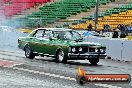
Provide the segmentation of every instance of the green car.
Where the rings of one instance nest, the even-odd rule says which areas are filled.
[[[66,60],[81,60],[88,59],[90,63],[95,65],[96,64],[98,63],[100,58],[105,58],[106,54],[105,56],[106,51],[106,47],[102,45],[97,43],[83,42],[83,38],[81,36],[78,32],[71,29],[57,28],[38,28],[30,33],[27,37],[20,37],[18,40],[18,44],[19,48],[24,50],[26,58],[32,59],[36,56],[49,56],[54,57],[56,62],[60,62],[65,63],[68,61]]]

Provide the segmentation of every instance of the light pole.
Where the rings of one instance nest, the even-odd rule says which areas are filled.
[[[98,11],[99,7],[98,9],[99,5],[99,0],[96,0],[96,6],[95,15],[94,20],[95,18],[95,29],[97,32],[98,28]]]

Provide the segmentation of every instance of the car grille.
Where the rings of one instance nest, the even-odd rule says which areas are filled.
[[[96,53],[101,53],[101,51],[100,50],[101,48],[93,48],[93,47],[88,47],[88,46],[77,46],[77,47],[74,47],[75,48],[75,52],[73,52],[77,54],[77,53],[87,53],[88,51],[89,53],[95,53],[96,52]],[[82,51],[79,51],[79,49],[80,47],[82,48]],[[96,49],[99,49],[96,51]],[[72,47],[73,48],[73,47]]]
[[[84,47],[82,47],[81,46],[82,50],[83,51],[79,51],[79,48],[81,47],[78,47],[76,47],[76,53],[83,52],[95,52],[95,48],[90,48],[86,46]]]
[[[95,52],[95,48],[83,47],[82,48],[82,52]],[[79,52],[79,47],[78,50]]]
[[[95,48],[89,48],[89,52],[95,52]]]
[[[82,52],[88,52],[88,47],[82,47]]]

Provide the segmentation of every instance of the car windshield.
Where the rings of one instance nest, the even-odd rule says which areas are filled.
[[[64,40],[81,40],[82,39],[79,33],[74,31],[62,31],[58,33],[58,38]]]

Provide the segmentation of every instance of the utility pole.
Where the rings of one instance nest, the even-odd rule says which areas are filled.
[[[97,32],[98,28],[98,14],[99,4],[99,0],[96,0],[96,7],[94,20],[95,22],[95,29]]]

